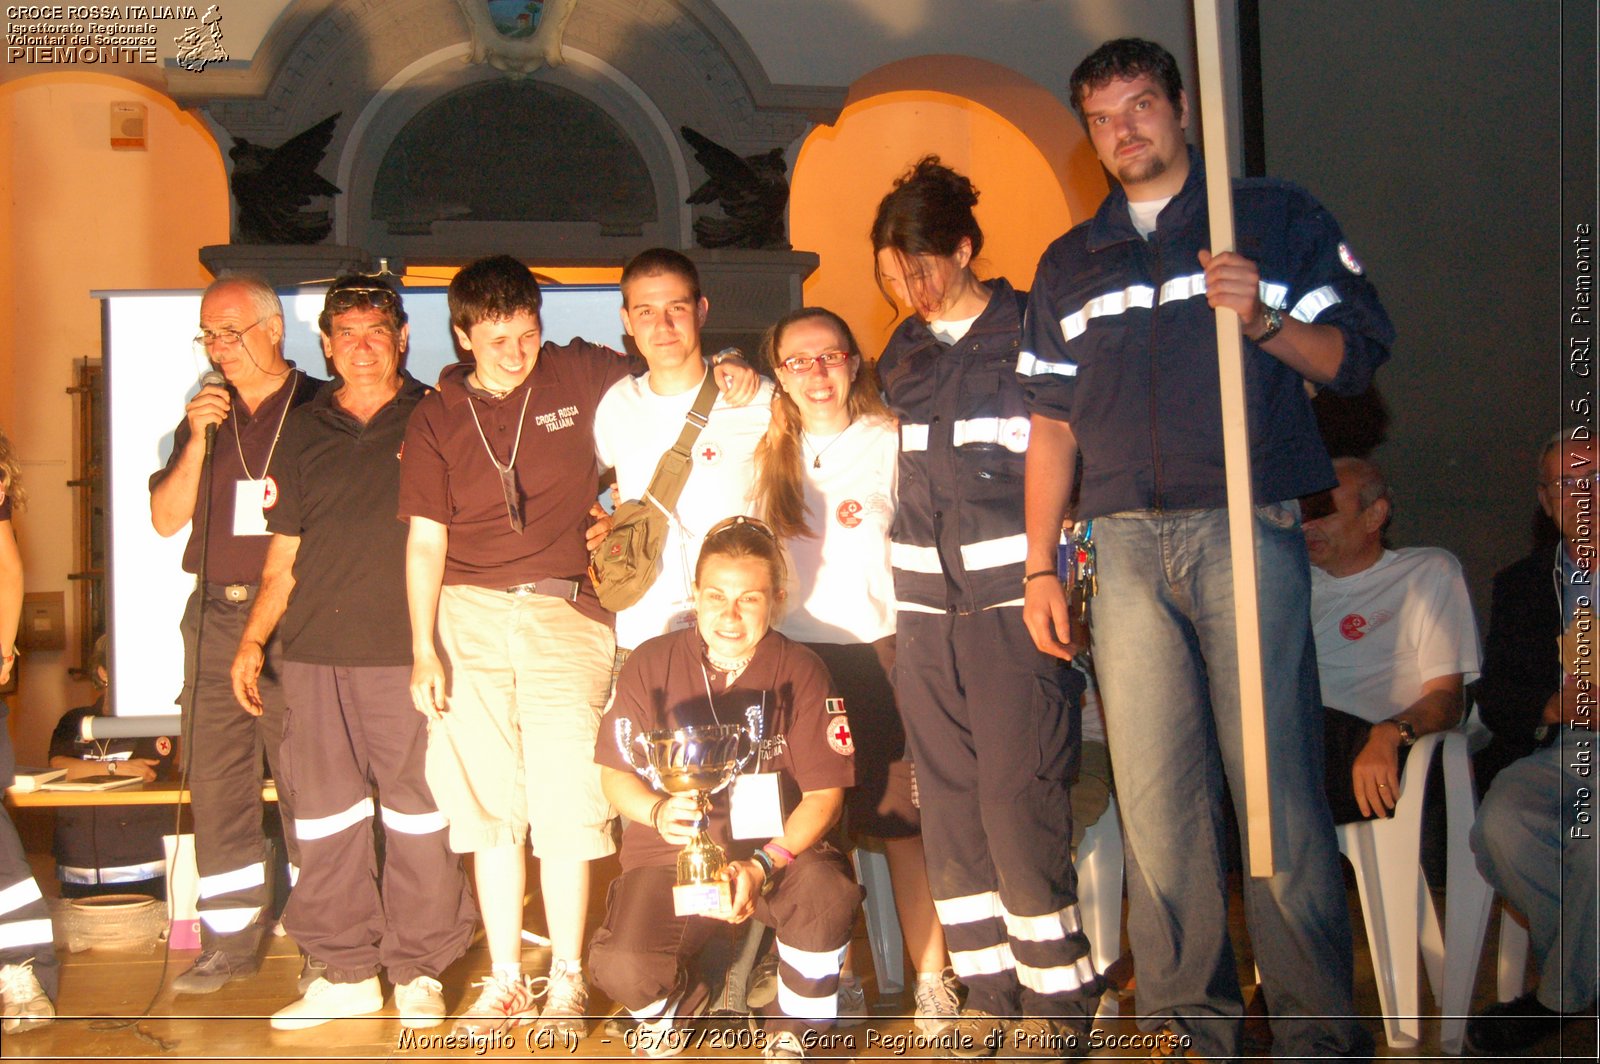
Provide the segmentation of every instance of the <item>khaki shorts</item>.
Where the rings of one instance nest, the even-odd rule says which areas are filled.
[[[603,795],[594,754],[598,725],[606,700],[616,641],[610,627],[585,617],[564,600],[536,595],[515,595],[492,589],[457,585],[442,588],[437,629],[447,684],[447,712],[430,725],[426,779],[449,826],[450,847],[460,853],[520,844],[526,836],[537,856],[590,860],[614,853],[613,811]]]

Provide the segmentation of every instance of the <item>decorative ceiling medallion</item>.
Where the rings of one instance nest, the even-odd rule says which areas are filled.
[[[580,0],[455,0],[467,19],[472,35],[472,48],[467,62],[486,63],[514,77],[529,76],[545,66],[563,65],[562,40],[566,25]]]

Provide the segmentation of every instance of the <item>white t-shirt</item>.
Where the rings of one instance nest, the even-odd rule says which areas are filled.
[[[730,407],[719,394],[707,424],[693,446],[693,466],[670,523],[657,579],[640,601],[616,615],[617,647],[632,649],[645,640],[688,624],[694,567],[704,533],[724,517],[751,513],[754,450],[770,422],[771,383],[763,381],[757,397],[744,407]],[[611,387],[597,407],[594,425],[596,451],[601,463],[615,468],[622,499],[641,499],[661,458],[677,439],[698,392],[698,385],[676,395],[662,396],[650,390],[648,373],[639,378],[625,378]]]
[[[1374,566],[1348,577],[1334,578],[1313,567],[1311,610],[1324,705],[1375,723],[1392,717],[1418,700],[1423,682],[1458,672],[1467,684],[1479,675],[1480,661],[1476,624],[1459,562],[1450,552],[1425,546],[1384,552]]]
[[[1169,197],[1146,201],[1129,201],[1130,220],[1141,237],[1148,239],[1157,227],[1158,215],[1173,198]]]
[[[802,459],[808,523],[817,536],[792,538],[787,542],[791,575],[788,599],[778,627],[788,638],[803,642],[846,644],[871,642],[894,633],[896,608],[890,564],[890,536],[897,490],[898,432],[889,421],[861,419],[834,437],[808,436],[811,446]],[[813,466],[812,454],[820,460],[820,468]]]

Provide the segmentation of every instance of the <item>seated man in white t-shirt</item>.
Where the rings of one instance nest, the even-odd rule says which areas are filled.
[[[623,325],[650,367],[646,375],[618,380],[599,402],[594,425],[596,451],[601,464],[615,469],[621,499],[642,499],[662,455],[676,443],[709,365],[701,350],[701,332],[708,310],[694,263],[679,251],[656,247],[640,253],[625,265],[620,281]],[[639,601],[616,614],[617,669],[632,649],[650,638],[693,625],[693,567],[705,531],[727,516],[751,513],[755,447],[770,423],[771,382],[763,379],[755,399],[736,407],[720,395],[694,445],[692,469],[669,522],[657,579]]]
[[[1400,794],[1400,772],[1406,750],[1419,736],[1456,727],[1463,713],[1463,685],[1477,678],[1480,662],[1475,620],[1458,560],[1444,549],[1426,547],[1386,550],[1381,539],[1393,512],[1388,488],[1378,467],[1362,459],[1340,458],[1334,463],[1340,484],[1331,493],[1331,512],[1304,520],[1304,532],[1312,569],[1311,612],[1325,712],[1328,798],[1337,823],[1391,816]]]

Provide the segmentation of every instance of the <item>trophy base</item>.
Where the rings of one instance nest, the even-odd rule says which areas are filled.
[[[732,913],[732,895],[731,884],[725,880],[705,883],[681,884],[673,886],[674,912],[676,916],[726,916]]]

